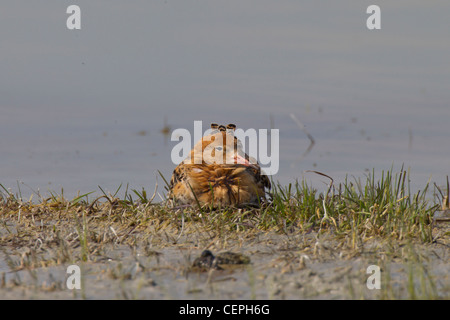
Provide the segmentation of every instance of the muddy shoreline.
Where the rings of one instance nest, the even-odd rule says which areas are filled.
[[[84,261],[58,263],[59,247],[50,248],[35,240],[35,247],[2,246],[0,254],[0,299],[411,299],[415,298],[434,299],[448,299],[450,286],[448,237],[436,240],[433,244],[423,244],[409,241],[397,242],[373,240],[351,247],[332,233],[284,234],[269,232],[257,232],[249,239],[230,239],[226,245],[215,243],[208,248],[218,252],[225,250],[242,253],[251,258],[250,265],[226,266],[220,270],[198,271],[191,268],[193,260],[200,255],[203,248],[197,245],[194,237],[186,237],[171,245],[133,245],[108,243]],[[79,265],[81,272],[81,289],[68,289],[67,280],[71,274],[67,272],[68,265]],[[371,274],[366,271],[370,265],[381,266],[381,288],[369,290],[367,280]],[[46,261],[54,261],[44,267]]]

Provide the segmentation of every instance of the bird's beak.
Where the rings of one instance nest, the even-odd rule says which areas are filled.
[[[242,164],[247,166],[251,166],[251,163],[244,157],[243,157],[238,154],[236,154],[235,158],[234,158],[236,163],[238,164]]]

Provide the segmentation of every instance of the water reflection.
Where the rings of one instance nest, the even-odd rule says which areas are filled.
[[[328,182],[305,170],[323,171],[339,183],[347,174],[360,177],[374,168],[378,171],[411,166],[412,183],[420,189],[430,177],[440,185],[448,173],[450,101],[450,76],[448,32],[450,25],[446,15],[450,7],[446,2],[424,3],[417,1],[378,1],[382,11],[382,30],[368,31],[365,25],[367,4],[350,1],[328,4],[292,1],[229,1],[221,4],[184,1],[144,2],[137,4],[79,1],[83,17],[82,30],[73,33],[64,28],[65,7],[44,2],[32,10],[17,1],[5,0],[0,17],[0,35],[3,40],[0,85],[0,183],[17,191],[17,181],[24,181],[30,188],[19,183],[24,194],[32,193],[31,188],[44,193],[49,189],[59,193],[62,187],[69,197],[79,190],[84,193],[102,188],[114,192],[121,183],[137,189],[143,187],[152,190],[159,170],[168,178],[175,166],[169,159],[173,144],[168,138],[172,129],[193,127],[193,121],[233,123],[244,129],[276,128],[280,130],[280,170],[274,178],[284,184],[303,178],[325,188]],[[305,126],[307,135],[292,118],[292,113]],[[308,151],[311,141],[308,134],[315,140],[314,147]]]

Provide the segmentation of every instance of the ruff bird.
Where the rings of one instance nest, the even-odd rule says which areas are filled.
[[[203,137],[197,142],[187,158],[176,167],[172,175],[169,188],[169,199],[180,205],[211,205],[216,208],[220,206],[257,206],[265,200],[266,190],[271,188],[271,184],[268,178],[262,171],[256,160],[250,157],[244,152],[241,141],[233,135],[237,125],[230,124],[226,126],[213,123],[211,127],[211,134]]]

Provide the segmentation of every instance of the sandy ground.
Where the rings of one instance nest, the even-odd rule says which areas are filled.
[[[448,222],[435,228],[435,242],[428,245],[412,241],[394,241],[374,239],[359,243],[328,232],[317,232],[283,234],[272,232],[256,232],[250,237],[238,237],[222,242],[220,246],[214,243],[201,248],[192,234],[178,239],[177,244],[160,246],[141,243],[130,245],[109,243],[90,255],[87,261],[74,263],[80,268],[80,289],[68,288],[68,282],[76,284],[68,271],[69,262],[59,263],[62,254],[60,246],[48,247],[36,240],[32,246],[3,245],[0,251],[0,299],[7,299],[415,299],[446,299],[450,298]],[[206,247],[215,253],[222,251],[239,252],[251,258],[249,265],[223,266],[222,270],[200,271],[191,268],[192,262]],[[366,271],[371,264],[380,267],[380,288],[369,289],[367,285],[368,278],[377,274]],[[0,235],[5,233],[5,227],[1,227]],[[372,283],[377,279],[371,277]]]

